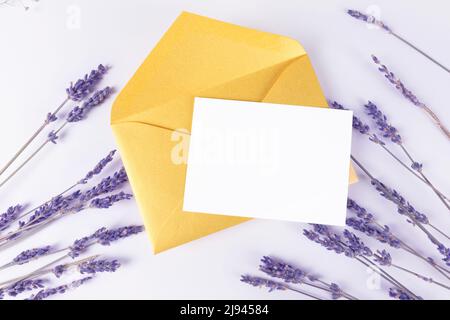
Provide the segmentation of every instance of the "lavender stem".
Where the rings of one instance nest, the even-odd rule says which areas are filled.
[[[0,177],[11,165],[23,152],[31,143],[43,130],[50,122],[46,121],[45,121],[38,129],[25,143],[16,153],[0,171]],[[52,114],[54,117],[58,113],[65,104],[70,100],[68,96],[57,108]]]
[[[413,275],[425,281],[435,284],[444,288],[448,290],[450,290],[450,287],[446,285],[436,281],[432,279],[419,274],[413,271],[395,264],[391,264],[391,266],[408,273]]]
[[[415,50],[434,63],[438,66],[440,67],[447,72],[450,73],[450,69],[449,69],[442,64],[440,63],[422,50],[405,39],[397,34],[391,31],[390,34],[391,34],[399,40],[401,41]]]
[[[317,300],[324,300],[312,294],[306,292],[299,289],[293,288],[289,286],[285,286],[286,288],[287,289],[304,295],[314,299]]]

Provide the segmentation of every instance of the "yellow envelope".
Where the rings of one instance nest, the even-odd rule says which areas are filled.
[[[183,212],[182,206],[186,172],[186,164],[176,160],[187,148],[192,118],[194,96],[323,107],[327,104],[306,52],[298,42],[286,37],[250,29],[185,12],[179,16],[115,100],[112,111],[111,124],[132,188],[155,252],[160,252],[248,220],[245,218]],[[351,169],[350,182],[356,181],[356,176]]]

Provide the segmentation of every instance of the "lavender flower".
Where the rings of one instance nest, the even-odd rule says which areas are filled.
[[[391,189],[378,180],[376,179],[371,179],[371,184],[375,187],[377,191],[379,191],[380,195],[393,202],[397,205],[398,213],[402,215],[406,215],[414,221],[408,220],[407,221],[414,224],[418,222],[424,224],[428,224],[429,221],[426,215],[418,211],[407,201],[405,199],[400,193],[393,189]]]
[[[129,226],[125,227],[121,227],[116,229],[108,230],[98,233],[97,238],[98,243],[102,245],[110,245],[110,243],[130,236],[141,232],[144,230],[144,226]]]
[[[116,194],[102,198],[97,198],[92,200],[90,204],[90,207],[99,208],[108,208],[112,206],[115,203],[119,201],[131,199],[133,195],[122,192]]]
[[[402,144],[402,140],[399,134],[397,129],[388,123],[387,118],[377,107],[373,102],[369,101],[365,106],[368,112],[368,115],[370,115],[377,125],[379,130],[385,138],[389,138],[393,142],[400,145]]]
[[[51,246],[43,246],[45,247],[35,248],[23,251],[12,260],[14,264],[21,265],[29,262],[30,261],[42,256],[46,255],[50,252],[51,248]]]
[[[113,174],[113,176],[109,176],[103,179],[98,185],[83,193],[79,200],[83,201],[88,201],[100,195],[114,191],[124,183],[128,181],[128,178],[125,170],[122,166],[122,168]]]
[[[100,174],[105,167],[109,163],[113,160],[114,155],[116,152],[116,150],[112,150],[105,158],[101,159],[99,163],[92,170],[87,173],[85,177],[78,182],[80,184],[85,184],[92,178],[96,175]]]
[[[64,273],[67,269],[67,266],[65,265],[59,265],[55,266],[52,270],[52,273],[58,278],[60,278]]]
[[[333,283],[329,284],[321,280],[314,276],[308,274],[304,271],[298,268],[288,264],[278,259],[275,259],[271,257],[265,256],[261,260],[262,264],[258,267],[261,271],[272,277],[281,279],[287,283],[302,284],[322,289],[331,293],[332,299],[337,299],[344,296],[349,299],[357,299],[352,296],[343,292],[338,285]],[[315,282],[319,284],[311,284]]]
[[[71,100],[75,101],[79,101],[83,99],[90,93],[92,89],[98,82],[106,72],[107,68],[100,64],[96,70],[92,70],[89,75],[86,74],[83,79],[79,79],[74,84],[71,82],[69,87],[66,90],[68,96]]]
[[[300,284],[304,282],[307,276],[306,272],[300,269],[294,267],[279,260],[274,260],[276,259],[266,256],[261,259],[261,264],[259,267],[260,270],[265,273],[272,277],[279,278],[288,283]]]
[[[354,129],[358,131],[362,134],[368,134],[370,130],[370,127],[359,119],[357,116],[353,115],[353,120],[352,125]],[[331,101],[333,102],[330,102],[330,107],[334,109],[343,110],[348,110],[348,109],[343,107],[342,105],[335,101]]]
[[[387,80],[392,84],[401,92],[403,96],[415,105],[419,107],[422,107],[426,105],[420,101],[411,91],[406,88],[400,79],[396,77],[394,73],[389,70],[386,65],[382,64],[380,60],[374,55],[371,56],[374,62],[379,66],[378,70],[382,73],[383,73]]]
[[[79,271],[82,274],[93,274],[103,272],[114,272],[120,267],[120,263],[116,260],[92,260],[81,263],[78,267]]]
[[[67,122],[77,122],[82,120],[86,115],[89,110],[96,106],[100,104],[111,94],[112,90],[110,87],[105,87],[105,88],[94,93],[95,94],[82,104],[82,107],[77,106],[72,109],[69,113],[67,117]]]
[[[22,209],[22,205],[15,205],[17,206],[12,206],[8,208],[6,212],[0,215],[0,231],[4,230],[10,226],[17,218]]]
[[[141,232],[144,230],[143,226],[126,226],[113,229],[109,230],[105,228],[101,228],[92,234],[88,236],[75,241],[69,248],[69,252],[68,255],[73,258],[77,257],[87,249],[91,245],[95,243],[99,243],[101,245],[110,245],[110,243],[118,240],[126,238],[130,236]]]
[[[382,243],[386,243],[395,248],[399,248],[401,246],[401,242],[391,233],[390,228],[386,225],[382,227],[376,223],[372,214],[368,213],[366,209],[360,206],[352,199],[348,199],[347,203],[347,207],[350,211],[355,212],[358,218],[350,217],[346,219],[346,225],[367,235],[376,239]]]
[[[390,266],[392,263],[392,259],[390,255],[387,251],[383,249],[382,251],[378,250],[376,252],[374,255],[374,260],[379,264],[382,266]]]
[[[367,23],[375,25],[381,28],[390,33],[392,33],[392,30],[385,24],[381,21],[377,19],[372,15],[368,15],[356,10],[348,10],[347,13],[351,16],[359,20],[361,20]]]
[[[27,300],[41,300],[46,299],[51,296],[64,293],[70,289],[72,289],[77,288],[93,278],[92,276],[88,276],[90,277],[85,277],[78,280],[76,280],[68,284],[61,285],[57,287],[44,289],[26,299]]]
[[[400,300],[414,300],[414,299],[411,295],[404,291],[398,288],[390,288],[389,291],[389,296],[393,298],[396,298]]]
[[[57,133],[52,130],[48,135],[48,141],[53,142],[51,143],[56,144],[57,142],[55,141],[59,138],[57,134]]]
[[[26,291],[29,291],[43,287],[43,280],[41,279],[25,279],[27,280],[22,280],[12,284],[5,288],[1,289],[4,293],[10,296],[14,297]]]
[[[48,124],[57,120],[57,116],[53,113],[51,113],[49,112],[46,117],[45,123]]]
[[[286,286],[280,283],[270,280],[258,277],[251,276],[247,275],[243,275],[242,277],[241,275],[241,281],[245,283],[249,284],[255,287],[264,287],[268,288],[270,293],[271,292],[277,290],[286,290],[287,288]]]

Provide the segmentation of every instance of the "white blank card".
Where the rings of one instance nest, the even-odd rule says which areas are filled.
[[[352,123],[352,112],[343,110],[240,101],[203,98],[195,98],[183,206],[183,211],[213,214],[271,219],[345,226],[347,195],[348,190]]]

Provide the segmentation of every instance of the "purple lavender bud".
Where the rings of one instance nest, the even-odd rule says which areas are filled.
[[[286,290],[286,286],[280,283],[270,280],[258,277],[250,276],[246,275],[242,275],[241,277],[241,281],[245,283],[249,284],[255,287],[264,287],[268,288],[270,293],[271,292],[277,290]]]
[[[67,117],[67,122],[76,122],[81,121],[92,108],[100,104],[111,94],[112,90],[110,87],[106,87],[103,89],[95,92],[93,96],[83,103],[81,107],[76,106],[70,111]]]
[[[334,300],[341,298],[343,296],[343,292],[339,286],[335,283],[331,283],[329,287],[331,291],[333,301]]]
[[[48,135],[48,141],[54,143],[52,144],[56,144],[57,142],[56,140],[58,139],[58,135],[52,130]]]
[[[93,199],[103,194],[111,192],[115,190],[123,184],[128,181],[128,178],[125,170],[122,166],[122,168],[113,174],[113,176],[109,176],[101,181],[98,185],[83,193],[80,198],[81,201],[88,201]]]
[[[353,115],[353,119],[352,123],[353,129],[354,129],[358,131],[362,134],[369,134],[370,128],[369,126],[360,120],[357,116]],[[343,110],[349,110],[337,102],[336,101],[332,101],[331,103],[330,101],[330,107],[334,109]]]
[[[389,124],[386,115],[383,114],[373,102],[369,101],[365,106],[367,110],[368,115],[370,115],[377,125],[379,130],[384,138],[388,138],[393,142],[400,145],[402,144],[402,140],[396,128]]]
[[[53,113],[48,113],[46,117],[45,123],[48,124],[57,120],[57,116]]]
[[[120,267],[120,263],[116,260],[92,260],[81,263],[78,267],[79,271],[82,274],[92,274],[104,272],[114,272]]]
[[[43,280],[41,279],[29,279],[25,280],[22,280],[17,282],[10,285],[6,288],[5,287],[4,292],[10,296],[14,297],[26,291],[29,291],[43,287]]]
[[[392,263],[392,259],[390,255],[387,251],[383,249],[382,251],[378,250],[376,252],[374,255],[375,261],[382,266],[390,266]]]
[[[97,232],[95,236],[98,243],[102,245],[110,245],[110,243],[116,241],[120,239],[126,238],[132,235],[142,232],[145,228],[142,226],[127,226],[125,227],[121,227],[116,229],[108,230]]]
[[[404,291],[398,288],[390,288],[389,291],[389,296],[400,300],[415,300],[414,298]]]
[[[423,107],[426,105],[425,104],[418,100],[418,99],[411,91],[406,88],[399,78],[396,77],[394,73],[389,70],[384,64],[381,64],[381,61],[374,55],[372,55],[372,58],[375,63],[379,66],[378,70],[383,73],[386,78],[390,83],[394,85],[396,89],[400,91],[403,96],[415,105],[419,107]]]
[[[411,165],[411,168],[416,171],[420,172],[421,171],[423,166],[422,164],[417,162],[413,162]]]
[[[52,273],[58,278],[62,276],[63,274],[67,269],[66,265],[59,265],[55,266],[52,270]]]
[[[67,94],[70,99],[74,101],[80,101],[86,97],[92,90],[93,88],[107,71],[107,68],[100,64],[96,70],[92,70],[89,75],[86,74],[83,79],[78,79],[74,85],[71,81],[69,88],[66,89]]]
[[[365,22],[371,24],[375,25],[383,29],[388,32],[392,32],[392,30],[386,25],[381,21],[377,19],[372,15],[368,15],[356,10],[347,10],[347,13],[351,16],[357,19]]]
[[[0,215],[0,231],[4,230],[10,226],[17,218],[22,209],[22,205],[15,205],[17,206],[12,206],[8,208],[6,212]]]
[[[128,194],[123,192],[119,192],[119,193],[111,195],[106,197],[100,198],[96,198],[91,201],[90,206],[91,207],[97,208],[101,208],[105,209],[110,207],[115,203],[123,200],[127,200],[131,198],[132,198],[132,194]]]
[[[13,263],[20,265],[27,263],[30,261],[42,256],[46,255],[50,252],[51,248],[51,246],[44,246],[46,247],[35,248],[23,251],[13,259]]]
[[[67,290],[76,288],[82,285],[93,278],[92,276],[89,276],[72,282],[69,284],[62,285],[57,287],[44,289],[39,291],[37,294],[33,295],[26,299],[27,300],[42,300],[54,295],[58,294],[62,294],[66,292]]]
[[[102,172],[102,171],[106,166],[106,165],[112,161],[116,150],[112,150],[105,158],[101,159],[99,163],[94,167],[94,169],[88,172],[85,177],[78,182],[80,184],[86,184],[88,180],[89,180],[95,176]]]
[[[260,270],[265,273],[272,277],[277,278],[283,279],[285,282],[290,283],[300,284],[304,282],[306,276],[306,272],[287,264],[280,260],[275,259],[267,256],[264,256],[261,260],[261,264],[259,267]]]
[[[450,249],[446,247],[442,244],[438,244],[437,247],[437,248],[439,252],[444,258],[442,260],[447,264],[445,265],[450,266]]]

